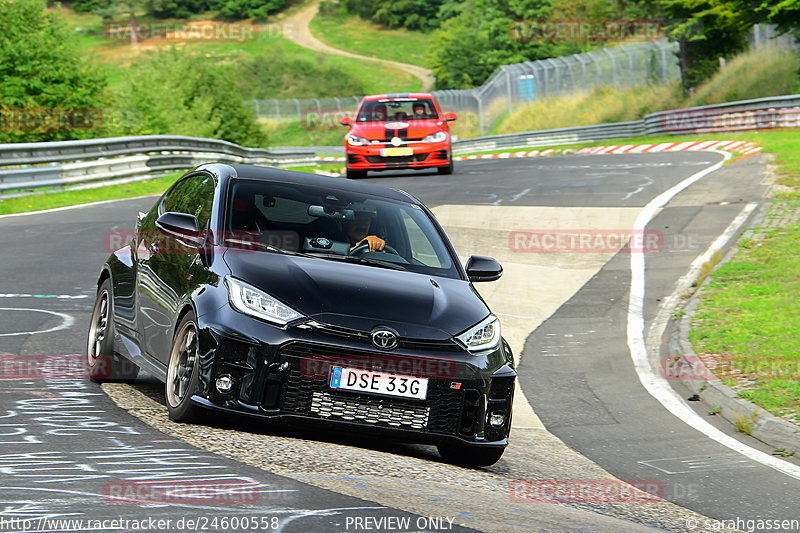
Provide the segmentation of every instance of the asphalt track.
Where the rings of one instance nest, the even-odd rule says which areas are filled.
[[[517,479],[587,479],[584,455],[621,479],[657,480],[664,498],[716,519],[797,518],[796,501],[800,482],[729,451],[670,414],[647,393],[634,372],[624,335],[630,275],[628,253],[614,256],[529,336],[519,359],[520,385],[550,433],[514,429],[510,450],[499,464],[487,470],[466,470],[437,463],[435,453],[421,447],[397,447],[296,433],[270,435],[301,447],[292,460],[302,462],[328,445],[333,455],[315,457],[319,473],[341,472],[341,479],[329,475],[321,489],[308,476],[288,475],[286,469],[250,466],[192,446],[141,422],[111,401],[97,385],[84,381],[4,375],[0,416],[0,495],[4,517],[125,518],[199,516],[277,517],[280,529],[288,531],[356,531],[354,518],[407,517],[419,530],[442,531],[446,523],[425,522],[424,516],[448,517],[482,530],[584,531],[709,530],[675,525],[679,521],[631,506],[591,502],[578,505],[510,502],[502,487]],[[117,202],[43,214],[0,218],[0,353],[43,359],[83,353],[97,270],[109,252],[103,236],[112,230],[130,231],[137,210],[147,210],[153,198]],[[549,159],[468,161],[459,165],[456,176],[380,174],[369,181],[407,190],[432,207],[465,206],[589,210],[638,209],[672,185],[721,159],[717,153],[689,153],[558,157]],[[658,306],[690,264],[750,202],[762,202],[761,168],[755,157],[726,166],[677,196],[648,227],[662,232],[661,253],[648,254],[645,318],[652,321]],[[248,501],[196,503],[175,499],[146,506],[122,504],[108,495],[117,487],[146,480],[186,482],[214,478],[246,487]],[[398,492],[390,493],[369,467],[396,469],[421,491],[434,474],[455,486],[486,483],[496,502],[506,503],[496,524],[479,517],[474,501],[427,493],[444,504],[424,506],[408,504]],[[210,432],[248,432],[248,422],[213,423]],[[509,255],[507,229],[496,227],[500,239],[491,255]],[[226,452],[229,457],[267,453],[255,447]],[[156,388],[144,378],[138,388],[157,399]],[[735,435],[757,449],[772,451],[753,439]],[[553,266],[581,258],[579,254],[565,254]],[[364,487],[340,495],[337,486]],[[570,457],[558,438],[578,452]],[[661,507],[658,512],[680,514],[677,508]],[[534,254],[550,262],[555,254]],[[401,509],[427,510],[413,515]],[[360,471],[365,479],[352,481]]]

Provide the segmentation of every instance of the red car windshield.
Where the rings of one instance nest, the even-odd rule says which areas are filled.
[[[438,115],[431,99],[419,98],[406,98],[408,99],[396,100],[384,99],[364,102],[360,110],[356,119],[357,122],[402,122],[412,120],[438,119]]]

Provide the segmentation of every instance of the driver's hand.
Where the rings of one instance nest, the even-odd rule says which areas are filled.
[[[369,252],[379,251],[383,250],[386,244],[384,240],[374,235],[369,235],[356,244],[356,247],[366,242],[369,244]]]

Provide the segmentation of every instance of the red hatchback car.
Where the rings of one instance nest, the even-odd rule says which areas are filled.
[[[454,113],[443,113],[433,95],[428,93],[403,93],[365,96],[360,104],[355,119],[348,117],[341,120],[341,124],[351,127],[345,138],[347,177],[352,178],[366,177],[368,170],[377,171],[400,169],[436,168],[440,174],[451,174],[453,170],[451,139],[448,122],[458,119]]]

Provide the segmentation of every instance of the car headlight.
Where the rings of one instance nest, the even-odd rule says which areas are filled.
[[[444,131],[440,131],[433,134],[427,136],[422,139],[422,142],[430,143],[441,142],[447,140],[447,135]]]
[[[349,135],[348,134],[347,139],[348,144],[355,146],[361,146],[369,144],[369,142],[367,139],[353,135]]]
[[[283,326],[292,321],[302,317],[303,315],[260,290],[238,279],[229,276],[225,278],[229,291],[229,300],[232,307],[238,311],[269,322]]]
[[[496,348],[500,342],[501,336],[501,331],[499,319],[495,315],[491,315],[481,322],[456,337],[469,351],[473,352],[486,350]]]

